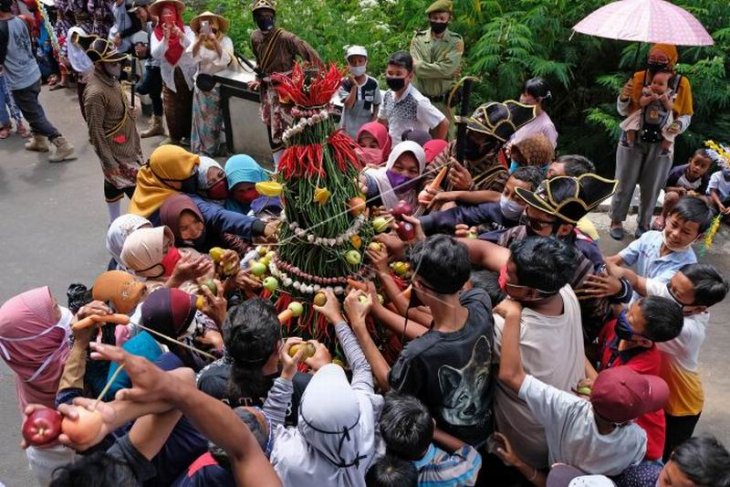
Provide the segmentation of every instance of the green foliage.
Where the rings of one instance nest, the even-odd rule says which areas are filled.
[[[649,45],[603,39],[572,33],[571,27],[591,12],[606,4],[603,0],[454,0],[456,16],[451,28],[463,36],[466,50],[462,73],[481,77],[481,82],[475,88],[473,106],[485,100],[517,99],[522,81],[537,75],[545,77],[551,85],[554,100],[548,110],[560,133],[559,153],[579,152],[593,159],[604,174],[612,174],[621,118],[615,111],[615,100],[619,90],[633,71],[642,68]],[[370,53],[369,71],[378,77],[383,73],[388,56],[398,50],[407,49],[415,31],[428,27],[424,11],[431,0],[278,0],[278,24],[296,33],[309,42],[325,59],[342,63],[346,46],[356,44],[366,45]],[[726,140],[730,127],[730,87],[727,70],[730,41],[727,3],[714,0],[673,0],[676,4],[693,13],[713,35],[717,45],[705,48],[680,48],[680,72],[690,79],[693,89],[695,112],[689,131],[677,139],[675,160],[682,161],[707,138]],[[192,0],[189,11],[217,10],[232,21],[231,35],[238,50],[251,56],[248,38],[254,27],[249,0]]]

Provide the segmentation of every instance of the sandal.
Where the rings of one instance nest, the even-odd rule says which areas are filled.
[[[0,140],[2,139],[6,139],[9,137],[10,133],[10,127],[8,126],[2,126],[0,129]]]
[[[47,79],[47,83],[49,87],[51,87],[55,85],[59,80],[58,76],[54,74],[51,74]]]
[[[31,136],[30,130],[24,125],[23,124],[19,124],[16,128],[16,134],[21,137],[23,138],[27,138]]]

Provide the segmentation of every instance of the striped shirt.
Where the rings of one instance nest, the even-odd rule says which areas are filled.
[[[412,462],[418,471],[418,487],[443,487],[474,486],[482,463],[481,456],[474,447],[467,445],[452,454],[450,454],[431,444],[425,455],[420,460]]]

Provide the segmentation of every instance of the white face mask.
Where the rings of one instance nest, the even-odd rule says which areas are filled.
[[[35,335],[21,338],[10,338],[0,337],[0,349],[7,362],[11,360],[10,354],[3,344],[3,341],[10,342],[18,342],[34,340],[50,332],[56,328],[60,328],[64,331],[65,335],[57,349],[46,357],[46,358],[37,370],[24,382],[32,382],[41,375],[51,362],[57,358],[58,354],[66,348],[67,341],[71,334],[71,323],[73,315],[69,309],[64,307],[60,307],[61,313],[61,318],[56,324]]]
[[[518,221],[524,209],[524,206],[515,201],[508,198],[503,194],[500,197],[500,209],[503,215],[508,219]]]
[[[364,65],[360,66],[349,66],[349,70],[352,75],[356,77],[358,77],[364,75],[366,71],[367,67],[367,65]]]

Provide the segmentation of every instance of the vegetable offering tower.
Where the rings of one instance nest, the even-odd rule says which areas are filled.
[[[303,68],[299,63],[289,75],[276,75],[272,77],[282,101],[292,104],[293,125],[284,132],[283,139],[286,147],[279,162],[277,179],[284,186],[281,196],[285,210],[285,216],[279,229],[279,243],[268,268],[278,283],[277,309],[282,312],[293,299],[303,302],[305,309],[298,322],[299,331],[316,338],[322,338],[330,334],[325,321],[313,311],[311,304],[317,293],[330,287],[338,297],[343,297],[349,279],[359,281],[364,251],[374,233],[367,216],[364,197],[361,193],[358,178],[361,167],[355,152],[355,143],[346,133],[338,129],[329,112],[330,100],[339,86],[342,74],[333,64],[328,70]]]

